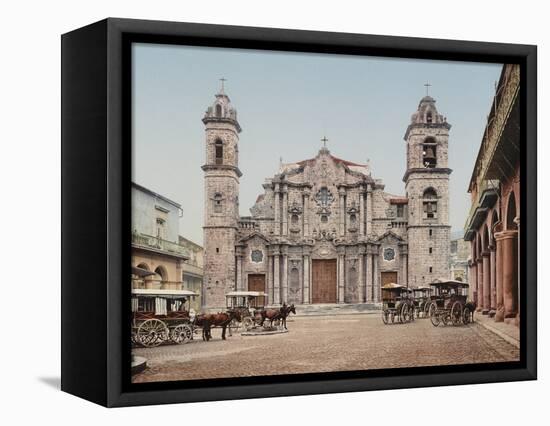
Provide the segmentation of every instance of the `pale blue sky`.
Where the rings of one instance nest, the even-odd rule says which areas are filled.
[[[204,130],[201,119],[206,108],[212,104],[222,76],[227,78],[226,91],[236,109],[243,130],[240,136],[239,156],[241,172],[240,201],[241,215],[247,215],[258,194],[262,193],[264,179],[276,173],[281,156],[286,163],[316,156],[324,134],[329,140],[327,145],[334,156],[358,162],[370,161],[373,177],[383,179],[388,192],[403,195],[406,145],[403,137],[411,116],[425,92],[424,82],[431,82],[430,94],[437,100],[436,106],[452,125],[449,142],[449,165],[453,170],[450,183],[451,223],[454,231],[462,229],[469,207],[468,184],[501,68],[501,64],[491,64],[298,53],[144,44],[134,44],[133,49],[133,141],[132,180],[183,205],[183,217],[180,221],[180,234],[202,244],[203,198]]]

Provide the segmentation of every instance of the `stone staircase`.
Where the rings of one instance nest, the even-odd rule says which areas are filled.
[[[314,304],[296,305],[296,316],[324,316],[339,315],[362,314],[379,314],[381,307],[381,303],[363,303],[359,304]]]

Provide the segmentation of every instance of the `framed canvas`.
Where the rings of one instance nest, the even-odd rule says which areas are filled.
[[[536,379],[536,46],[118,19],[107,19],[62,35],[62,390],[106,406],[121,406],[451,385]]]

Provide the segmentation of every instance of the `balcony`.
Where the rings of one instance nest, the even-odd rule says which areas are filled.
[[[152,236],[135,232],[132,235],[132,245],[137,247],[154,251],[159,253],[172,255],[176,257],[185,259],[185,260],[189,259],[189,254],[187,249],[177,243]]]
[[[238,225],[239,229],[248,229],[252,230],[260,228],[259,227],[255,220],[250,217],[241,217],[239,221],[238,220]]]
[[[480,182],[480,185],[477,191],[477,199],[472,204],[464,228],[466,230],[464,238],[467,241],[471,241],[473,238],[477,229],[484,220],[489,209],[493,207],[499,196],[499,180],[485,180]]]

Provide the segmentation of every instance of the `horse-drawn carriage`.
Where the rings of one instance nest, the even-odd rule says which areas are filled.
[[[431,299],[428,309],[428,314],[433,325],[438,326],[441,322],[445,325],[449,324],[456,325],[467,324],[473,321],[473,316],[476,306],[474,302],[468,300],[468,284],[460,281],[452,280],[436,280],[430,284],[432,291]]]
[[[414,320],[414,309],[415,309],[412,295],[412,291],[405,286],[394,283],[389,283],[382,286],[382,300],[383,304],[382,311],[382,319],[385,324],[396,323],[394,322],[405,323]]]
[[[193,336],[193,328],[189,312],[189,307],[185,304],[198,295],[192,291],[186,290],[146,289],[132,289],[131,305],[132,315],[132,343],[148,347],[154,347],[166,342],[180,344],[188,342]]]
[[[417,318],[428,318],[428,309],[431,301],[430,297],[431,293],[431,287],[425,286],[420,286],[410,289],[412,290],[414,307],[414,313]]]
[[[231,333],[240,329],[249,330],[255,326],[261,319],[261,313],[265,308],[264,306],[267,295],[266,293],[255,291],[232,291],[226,294],[226,306],[228,311],[235,311],[239,312],[241,320],[240,323],[236,318],[232,321],[229,327]]]

